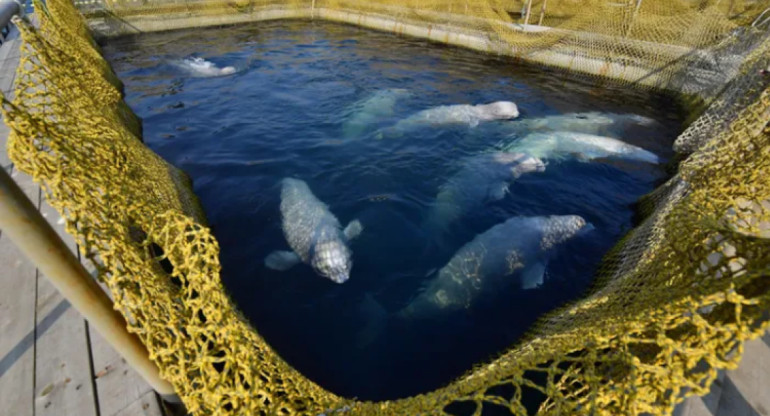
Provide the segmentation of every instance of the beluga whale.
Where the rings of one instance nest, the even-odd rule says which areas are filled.
[[[398,122],[394,125],[383,130],[378,138],[391,137],[398,137],[407,132],[424,127],[443,127],[455,125],[465,125],[472,128],[477,126],[482,122],[516,119],[519,115],[519,110],[515,103],[508,101],[500,101],[492,103],[475,105],[462,104],[439,106],[424,110]]]
[[[594,228],[581,217],[576,215],[531,216],[516,216],[494,226],[477,236],[458,250],[449,261],[428,284],[424,291],[418,295],[404,308],[398,314],[401,318],[420,319],[436,317],[444,313],[468,308],[483,295],[494,294],[508,287],[524,290],[538,289],[544,282],[544,275],[548,259],[554,248],[581,233]]]
[[[424,225],[431,231],[443,231],[453,222],[463,215],[491,202],[503,199],[508,192],[510,184],[524,174],[534,172],[544,172],[545,164],[539,159],[524,153],[489,152],[476,155],[465,160],[462,168],[445,183],[441,186],[435,200],[431,206]]]
[[[352,220],[343,231],[338,220],[329,210],[328,206],[316,198],[304,181],[292,178],[284,178],[281,183],[281,201],[280,206],[283,233],[292,251],[276,251],[265,257],[265,266],[275,270],[284,271],[301,262],[308,264],[320,275],[336,283],[344,283],[349,279],[352,266],[352,253],[347,244],[362,232],[363,227],[358,220]]]
[[[374,126],[385,121],[394,114],[395,107],[398,101],[411,95],[408,90],[399,88],[392,88],[377,91],[371,94],[366,98],[355,103],[346,110],[346,119],[342,126],[343,136],[347,138],[352,138],[362,134]]]
[[[520,139],[515,139],[504,147],[504,151],[517,152],[524,152],[543,159],[562,159],[573,158],[583,161],[588,161],[599,158],[612,158],[639,161],[654,164],[660,163],[661,159],[655,154],[649,151],[614,138],[582,133],[563,131],[552,131],[554,132],[532,133]]]
[[[604,135],[613,137],[622,136],[627,129],[636,126],[651,127],[659,124],[656,120],[636,114],[620,114],[592,111],[590,112],[570,113],[558,115],[549,115],[537,118],[529,118],[520,120],[515,123],[506,125],[506,130],[518,134],[524,134],[536,132],[565,131],[598,135]]]
[[[391,315],[368,293],[364,298],[361,309],[363,315],[367,317],[365,327],[357,334],[356,343],[360,348],[369,345],[381,334],[390,318],[406,322],[440,319],[449,314],[471,308],[483,299],[494,298],[502,291],[513,290],[536,290],[544,284],[547,264],[555,248],[580,234],[593,230],[593,226],[578,215],[554,215],[550,216],[516,216],[494,226],[480,234],[457,250],[450,260],[428,281],[424,289],[399,311]]]
[[[211,62],[199,57],[194,57],[190,58],[186,58],[178,62],[176,65],[194,76],[201,77],[214,77],[234,74],[236,71],[235,67],[231,66],[226,66],[221,68],[212,62]]]

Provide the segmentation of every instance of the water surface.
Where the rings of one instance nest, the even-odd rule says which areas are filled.
[[[334,393],[365,399],[397,398],[435,388],[462,374],[480,360],[495,356],[516,341],[540,315],[569,301],[588,288],[600,257],[633,225],[633,203],[665,178],[663,166],[614,160],[549,162],[545,172],[521,176],[505,198],[461,217],[439,241],[421,226],[440,186],[462,167],[463,160],[508,140],[511,121],[469,127],[429,128],[394,139],[376,140],[376,130],[421,110],[439,105],[509,100],[518,103],[522,120],[557,114],[591,111],[649,116],[660,123],[622,131],[619,138],[667,158],[681,123],[678,109],[665,97],[576,78],[469,51],[339,24],[279,21],[232,27],[152,34],[111,41],[104,50],[125,84],[128,103],[144,119],[145,143],[170,162],[189,173],[221,249],[222,279],[236,304],[271,345],[292,365]],[[546,281],[541,289],[526,291],[501,287],[499,297],[429,322],[388,319],[379,337],[369,345],[357,347],[357,336],[372,317],[363,300],[369,295],[392,315],[408,304],[460,247],[490,227],[516,215],[549,215],[578,214],[594,225],[594,231],[560,246],[548,263]],[[351,245],[354,264],[349,282],[339,285],[321,277],[304,264],[282,273],[265,268],[263,258],[274,250],[288,250],[280,223],[280,180],[285,177],[302,178],[344,225],[358,218],[366,229]],[[392,116],[353,138],[341,133],[350,105],[388,87],[409,90],[412,96],[399,101]],[[202,57],[221,67],[234,66],[237,74],[219,77],[194,77],[177,66],[180,59]]]

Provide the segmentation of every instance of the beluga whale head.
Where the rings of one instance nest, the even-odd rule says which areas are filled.
[[[500,120],[513,119],[519,117],[519,110],[515,103],[508,101],[500,101],[487,104],[479,105],[475,106],[481,111],[484,118],[490,120]]]
[[[511,175],[514,179],[519,178],[523,173],[537,172],[541,172],[545,171],[545,163],[540,159],[525,153],[515,152],[497,152],[493,154],[493,159],[495,162],[508,168]]]
[[[314,245],[310,264],[315,271],[320,275],[329,279],[336,283],[341,284],[348,281],[352,267],[351,251],[343,241],[337,237],[336,232],[331,232],[325,235],[321,235]]]
[[[566,241],[576,235],[594,230],[594,226],[583,218],[577,215],[565,215],[563,216],[553,216],[549,217],[547,222],[544,227],[543,233],[543,237],[540,244],[542,250],[546,250],[556,245]]]

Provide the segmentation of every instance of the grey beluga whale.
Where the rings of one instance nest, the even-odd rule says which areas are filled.
[[[352,220],[343,231],[338,220],[329,210],[328,206],[319,200],[304,181],[292,178],[284,178],[281,183],[281,201],[280,206],[283,233],[292,251],[276,251],[265,257],[265,266],[275,270],[284,271],[301,262],[308,264],[320,275],[338,283],[343,283],[349,279],[352,266],[352,253],[347,244],[360,234],[363,228],[359,220]]]
[[[488,203],[502,199],[508,191],[510,184],[524,174],[532,172],[544,172],[545,164],[539,159],[524,153],[491,152],[476,155],[466,159],[461,169],[442,185],[430,209],[424,224],[429,230],[442,231],[463,215]]]
[[[546,264],[553,249],[582,232],[594,228],[581,217],[576,215],[532,217],[518,216],[496,225],[477,236],[458,250],[449,261],[428,284],[424,291],[417,296],[403,309],[397,315],[403,318],[414,319],[430,318],[442,313],[468,308],[483,294],[494,293],[509,285],[524,290],[536,289],[543,284]]]
[[[363,315],[367,317],[366,324],[356,337],[356,344],[361,347],[371,344],[382,332],[390,317],[407,322],[418,320],[441,318],[447,314],[469,308],[486,296],[494,295],[507,289],[522,290],[535,290],[543,284],[547,263],[555,248],[581,233],[592,230],[593,226],[578,215],[513,217],[488,229],[461,247],[427,284],[424,289],[399,311],[391,315],[370,295],[365,296],[361,307]]]

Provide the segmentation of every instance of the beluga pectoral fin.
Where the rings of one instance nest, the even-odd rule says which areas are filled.
[[[504,182],[500,182],[489,185],[488,190],[487,197],[488,201],[497,201],[502,200],[509,191],[509,187],[508,183]]]
[[[360,235],[364,228],[359,220],[355,219],[348,224],[343,231],[343,234],[347,240],[347,241],[351,241],[356,238]]]
[[[292,251],[274,251],[267,256],[264,261],[266,267],[279,271],[286,271],[301,262],[301,258],[297,254]]]

